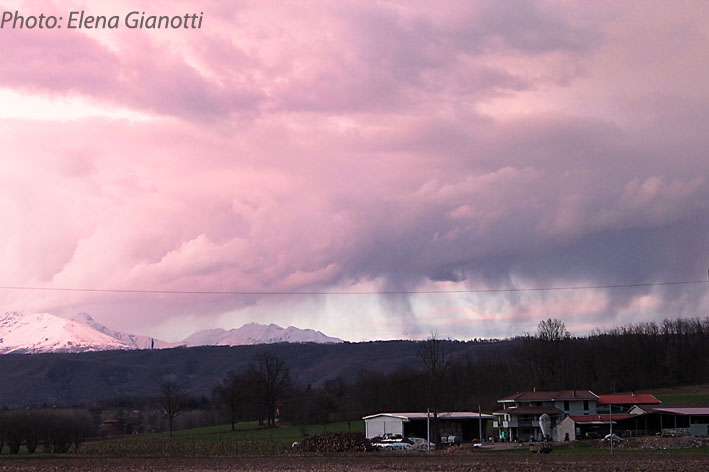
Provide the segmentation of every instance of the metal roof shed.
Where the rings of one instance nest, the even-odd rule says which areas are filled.
[[[386,434],[403,436],[427,438],[427,430],[426,426],[427,414],[418,412],[408,412],[406,413],[380,413],[363,417],[365,424],[365,433],[367,438],[381,437]],[[442,436],[455,435],[460,437],[464,440],[469,440],[478,437],[481,427],[485,438],[487,421],[495,419],[492,415],[473,412],[442,412],[438,414],[440,432]],[[430,418],[433,422],[433,413]]]

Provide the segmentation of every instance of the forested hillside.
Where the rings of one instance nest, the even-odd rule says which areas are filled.
[[[181,384],[188,395],[209,397],[213,386],[229,371],[243,372],[253,363],[259,353],[268,352],[285,360],[295,386],[319,386],[328,379],[341,378],[351,383],[363,369],[386,373],[404,367],[416,367],[416,341],[383,341],[379,342],[331,344],[294,344],[286,343],[252,346],[179,348],[155,350],[112,351],[66,354],[0,355],[0,370],[3,374],[3,380],[0,384],[0,406],[43,405],[69,405],[82,404],[119,397],[145,397],[157,395],[161,385],[166,378],[174,379]],[[452,342],[450,352],[475,356],[480,344]]]

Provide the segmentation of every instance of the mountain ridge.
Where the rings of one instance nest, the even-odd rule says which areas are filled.
[[[199,331],[184,339],[183,343],[189,346],[214,345],[225,345],[232,346],[239,345],[270,344],[280,342],[312,342],[325,344],[330,343],[342,343],[341,339],[326,336],[322,332],[309,329],[302,329],[291,326],[283,328],[273,323],[266,325],[250,322],[238,328],[229,330],[219,329],[214,329]]]
[[[7,312],[0,316],[0,354],[21,353],[70,353],[112,350],[162,349],[176,347],[217,346],[232,346],[282,343],[317,343],[321,344],[342,343],[341,339],[330,337],[319,331],[291,326],[283,328],[273,323],[266,325],[255,323],[248,323],[238,328],[227,330],[220,328],[197,331],[180,342],[171,343],[147,336],[136,335],[112,329],[98,322],[88,313],[82,312],[70,318],[62,317],[48,313],[33,313]]]
[[[86,325],[121,342],[134,349],[163,348],[176,347],[180,343],[171,343],[146,336],[136,335],[118,331],[111,329],[96,321],[87,313],[81,312],[70,319]]]

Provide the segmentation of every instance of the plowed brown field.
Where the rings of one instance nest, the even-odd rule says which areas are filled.
[[[647,454],[639,453],[610,456],[595,454],[572,454],[541,456],[520,454],[429,455],[409,454],[404,455],[378,454],[374,453],[348,456],[319,456],[311,457],[295,456],[247,458],[191,458],[187,459],[87,458],[31,459],[21,458],[0,460],[0,471],[6,472],[19,471],[111,471],[115,470],[130,471],[167,471],[171,472],[194,471],[307,471],[311,472],[332,471],[524,471],[544,472],[565,471],[657,471],[692,472],[709,470],[709,454]]]

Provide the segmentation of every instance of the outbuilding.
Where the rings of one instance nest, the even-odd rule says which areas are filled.
[[[558,441],[573,441],[582,439],[603,438],[606,434],[610,433],[612,423],[614,433],[620,436],[637,435],[642,434],[642,430],[637,421],[643,419],[640,415],[626,414],[598,414],[594,415],[569,415],[555,427],[553,440]]]
[[[644,415],[647,419],[647,425],[649,432],[657,432],[663,435],[672,435],[691,434],[694,436],[706,436],[709,432],[709,407],[659,407],[635,406],[628,413],[639,415]]]
[[[433,414],[413,412],[406,413],[379,413],[363,417],[365,424],[365,432],[368,439],[387,435],[394,436],[428,438],[427,424],[430,424],[431,432],[433,427]],[[465,441],[471,441],[479,438],[481,428],[484,439],[487,435],[487,422],[494,419],[492,415],[473,412],[442,412],[438,414],[439,426],[439,432],[441,436],[456,436]]]

